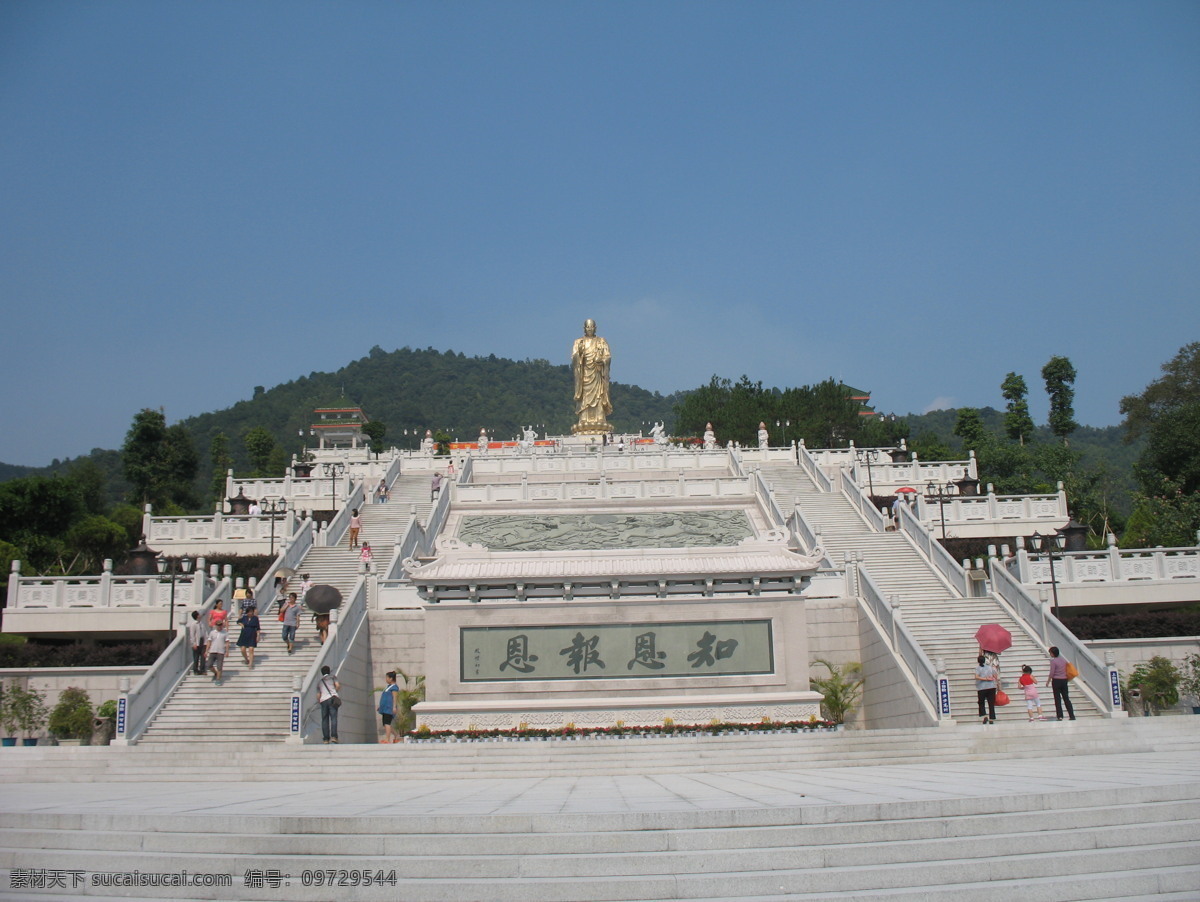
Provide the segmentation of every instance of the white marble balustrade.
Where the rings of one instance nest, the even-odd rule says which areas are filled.
[[[84,609],[165,608],[170,604],[171,584],[169,576],[156,575],[140,576],[122,576],[112,574],[112,560],[105,560],[102,574],[90,576],[22,576],[20,572],[21,561],[14,561],[9,582],[7,607],[8,611],[39,609]],[[198,570],[190,574],[176,573],[175,600],[176,606],[199,605],[218,576]],[[203,558],[198,563],[203,566]]]
[[[1169,604],[1200,601],[1200,546],[1187,547],[1121,550],[1110,537],[1109,547],[1102,551],[1055,552],[1053,557],[1054,579],[1052,583],[1050,557],[1044,553],[1033,553],[1022,547],[1004,561],[1005,569],[1027,589],[1053,590],[1056,581],[1060,605],[1149,604]]]
[[[553,455],[472,456],[475,479],[480,482],[488,477],[515,474],[598,474],[602,472],[616,474],[661,471],[680,471],[729,468],[730,464],[729,452],[725,449],[713,451],[692,451],[674,450],[642,451],[635,454],[609,449],[603,452],[584,452]]]
[[[755,492],[749,477],[681,478],[665,480],[611,480],[603,476],[592,482],[537,482],[468,484],[455,486],[453,501],[457,504],[482,503],[613,500],[722,498],[750,496]]]
[[[991,492],[977,496],[955,496],[940,503],[936,498],[930,499],[918,493],[912,512],[927,529],[940,532],[943,515],[945,520],[947,536],[954,538],[985,538],[999,535],[1012,536],[1031,536],[1035,533],[1049,534],[1067,525],[1070,519],[1065,493],[1060,489],[1056,494],[999,496]]]

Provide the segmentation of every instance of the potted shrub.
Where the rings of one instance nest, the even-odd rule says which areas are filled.
[[[1181,674],[1179,685],[1179,689],[1182,695],[1192,700],[1192,714],[1200,714],[1200,654],[1193,653],[1185,656],[1182,665],[1179,669]]]
[[[68,687],[61,692],[57,703],[50,714],[49,723],[50,732],[58,738],[60,744],[80,744],[90,739],[93,729],[93,708],[89,695],[85,690],[75,687]]]
[[[849,662],[843,665],[836,665],[824,659],[817,658],[813,662],[824,666],[829,672],[829,676],[824,678],[810,678],[811,689],[822,693],[824,697],[821,704],[827,719],[838,725],[844,724],[846,717],[854,711],[861,696],[864,681],[861,666],[858,662]]]
[[[6,693],[16,729],[24,735],[23,745],[35,746],[38,740],[32,734],[41,730],[46,722],[47,711],[43,694],[35,690],[25,688],[13,682]]]
[[[0,683],[0,727],[3,731],[2,744],[7,747],[16,745],[17,739],[17,724],[12,705],[13,691],[17,685],[14,681],[7,684]]]
[[[110,745],[115,731],[115,723],[117,712],[117,701],[110,699],[102,703],[98,709],[93,724],[93,733],[92,742],[96,745]]]
[[[1139,692],[1143,706],[1148,712],[1158,715],[1164,710],[1174,707],[1179,702],[1180,671],[1171,661],[1161,656],[1154,656],[1148,661],[1137,665],[1128,679],[1128,687]]]

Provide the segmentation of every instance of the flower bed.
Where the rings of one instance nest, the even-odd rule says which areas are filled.
[[[660,737],[760,733],[790,733],[832,731],[838,726],[834,722],[815,719],[800,721],[767,721],[747,723],[672,724],[637,726],[616,725],[609,727],[577,727],[570,724],[560,728],[469,729],[435,731],[424,727],[406,734],[405,742],[448,741],[493,741],[568,740],[586,738]]]

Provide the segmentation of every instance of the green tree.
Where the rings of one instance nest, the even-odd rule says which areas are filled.
[[[369,438],[371,451],[378,457],[384,450],[384,437],[387,431],[387,425],[379,420],[372,420],[363,425],[362,431]]]
[[[277,444],[274,436],[265,428],[261,426],[255,426],[247,431],[243,439],[243,443],[249,456],[256,477],[264,477],[269,475],[269,467],[272,454]]]
[[[1078,424],[1074,419],[1074,384],[1077,372],[1067,357],[1055,356],[1042,368],[1042,375],[1050,403],[1048,422],[1051,431],[1065,446],[1071,433],[1078,429]]]
[[[1005,417],[1005,430],[1008,437],[1023,446],[1034,431],[1034,424],[1030,415],[1026,398],[1028,389],[1024,378],[1014,372],[1009,372],[1001,386],[1003,397],[1008,401]]]
[[[1120,405],[1128,440],[1144,437],[1145,445],[1134,469],[1142,491],[1135,496],[1135,507],[1121,541],[1124,547],[1151,547],[1158,544],[1179,546],[1193,544],[1200,525],[1200,422],[1200,341],[1186,345],[1162,367],[1164,375],[1147,386],[1141,394],[1124,397]]]
[[[982,420],[979,410],[974,408],[959,408],[953,433],[962,440],[964,449],[978,451],[989,442],[990,435]]]
[[[122,460],[124,472],[133,489],[133,500],[164,507],[173,504],[185,507],[195,506],[192,484],[198,470],[199,460],[188,429],[179,424],[167,428],[162,411],[144,409],[135,416],[122,449]]]
[[[73,525],[67,533],[66,542],[69,551],[75,552],[75,559],[63,569],[68,572],[98,573],[101,568],[102,561],[107,558],[114,558],[127,549],[128,538],[124,527],[104,516],[92,514],[86,517]]]
[[[1156,715],[1176,705],[1179,700],[1178,690],[1182,675],[1174,663],[1162,656],[1154,656],[1149,661],[1138,664],[1128,679],[1127,686],[1140,691],[1142,703],[1145,709]]]
[[[1200,342],[1193,342],[1181,348],[1174,358],[1161,366],[1164,375],[1151,383],[1140,394],[1125,396],[1120,403],[1120,411],[1125,418],[1123,423],[1131,440],[1147,432],[1162,413],[1200,399]]]

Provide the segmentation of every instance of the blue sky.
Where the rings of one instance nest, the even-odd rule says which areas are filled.
[[[1117,423],[1119,397],[1142,389],[1183,344],[1200,338],[1200,4],[1192,2],[437,2],[62,2],[0,3],[0,296],[4,311],[0,461],[34,465],[120,443],[137,409],[164,406],[169,421],[227,406],[280,382],[403,345],[565,363],[585,317],[594,317],[614,350],[613,378],[664,393],[742,374],[780,388],[835,377],[872,392],[878,410],[903,414],[944,406],[1003,406],[999,385],[1010,370],[1026,376],[1035,420],[1046,419],[1040,367],[1058,353],[1076,364],[1076,418],[1092,426]]]

